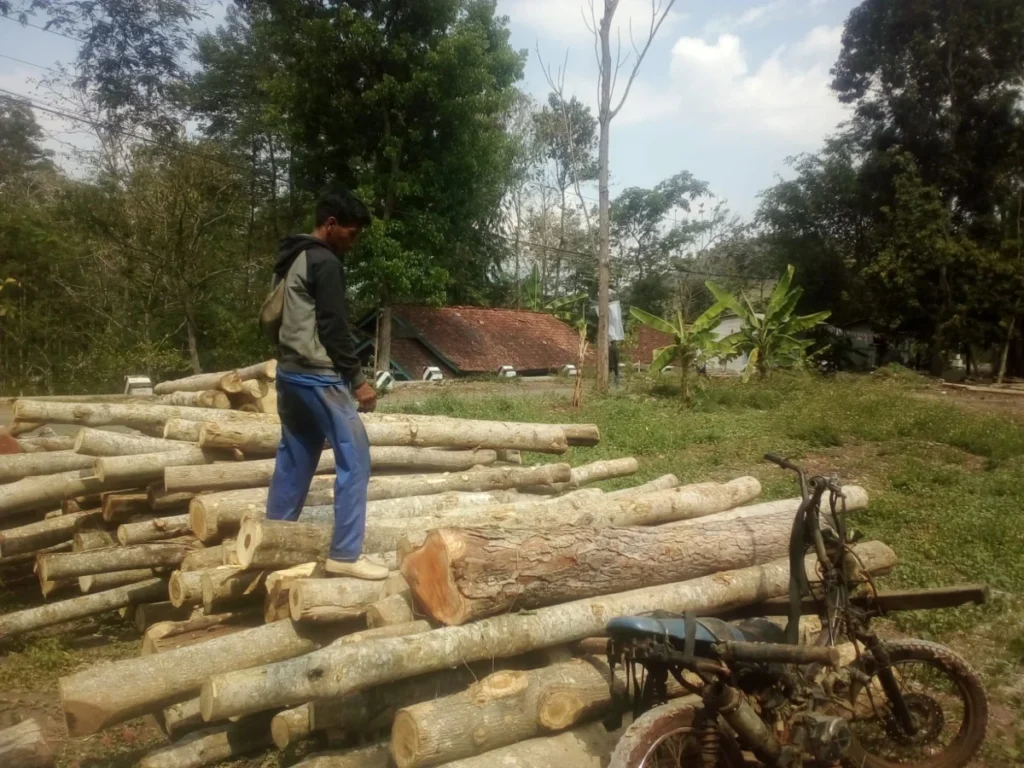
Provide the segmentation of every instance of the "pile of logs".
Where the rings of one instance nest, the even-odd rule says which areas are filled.
[[[283,749],[305,741],[332,749],[303,761],[304,767],[547,766],[554,754],[565,768],[601,765],[616,741],[599,723],[611,700],[601,634],[611,617],[660,610],[717,614],[787,594],[788,540],[797,499],[756,503],[761,484],[753,477],[685,484],[672,475],[606,493],[591,484],[633,476],[640,468],[632,457],[581,464],[530,462],[600,441],[594,425],[519,424],[397,414],[364,415],[373,457],[365,551],[391,571],[380,583],[324,576],[322,564],[332,531],[333,455],[326,449],[299,523],[266,520],[266,500],[281,426],[270,408],[256,406],[272,387],[272,364],[159,384],[152,399],[104,403],[20,399],[13,408],[16,424],[53,426],[71,434],[44,442],[22,433],[23,453],[0,455],[0,568],[34,568],[46,603],[0,617],[0,639],[118,610],[143,636],[139,656],[82,670],[59,680],[68,735],[85,736],[140,716],[154,715],[170,743],[140,760],[143,768],[202,766],[272,746]],[[881,543],[858,545],[864,566],[877,574],[894,566],[895,554]],[[846,506],[852,511],[868,505],[864,489],[850,486]]]

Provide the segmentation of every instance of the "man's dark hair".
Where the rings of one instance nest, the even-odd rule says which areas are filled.
[[[342,226],[357,226],[361,228],[367,227],[371,222],[371,215],[365,204],[349,191],[349,189],[324,193],[317,202],[315,214],[315,225],[319,227],[332,217]]]

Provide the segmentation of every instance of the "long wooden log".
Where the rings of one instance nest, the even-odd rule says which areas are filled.
[[[799,497],[791,498],[736,507],[713,515],[713,519],[719,522],[725,522],[759,517],[787,512],[792,515],[796,512],[801,500]],[[847,511],[851,512],[867,508],[869,500],[867,492],[862,486],[845,486],[842,491],[845,495]],[[702,517],[671,522],[665,525],[675,528],[688,528],[702,523]]]
[[[181,450],[185,446],[179,441],[163,439],[83,427],[78,432],[75,438],[73,448],[76,453],[95,457],[136,455]]]
[[[723,484],[701,483],[631,498],[583,500],[558,498],[547,502],[517,503],[504,508],[498,507],[453,510],[442,517],[429,517],[367,522],[364,546],[365,551],[378,551],[402,548],[403,552],[421,545],[430,530],[445,527],[485,527],[539,529],[567,526],[601,527],[655,525],[683,519],[697,518],[727,510],[754,498],[760,493],[760,484],[754,477],[741,477]]]
[[[193,547],[189,543],[175,542],[160,542],[129,547],[118,547],[66,554],[62,553],[41,555],[37,562],[41,577],[48,581],[94,574],[130,570],[141,568],[165,568],[178,566],[186,555]]]
[[[157,710],[195,695],[204,681],[216,673],[268,664],[308,653],[338,637],[338,629],[301,627],[290,622],[275,622],[175,650],[95,666],[60,679],[59,684],[62,704],[69,735],[74,736],[88,735],[104,728]],[[369,639],[386,638],[430,630],[428,622],[416,622],[414,627],[389,627],[382,630],[371,630],[341,641],[339,648]]]
[[[319,753],[311,755],[295,765],[294,768],[392,768],[389,746],[385,741],[374,745],[352,749]]]
[[[34,552],[73,539],[79,522],[87,518],[94,521],[102,516],[94,512],[80,512],[72,514],[58,516],[0,532],[0,555],[7,557],[18,554]]]
[[[56,451],[73,450],[74,446],[74,438],[69,436],[55,435],[54,436],[18,438],[17,441],[22,453],[35,453],[51,451]]]
[[[152,542],[183,536],[191,532],[188,514],[160,517],[135,523],[129,523],[119,526],[117,530],[117,540],[123,546],[127,546]]]
[[[227,393],[235,393],[241,391],[242,379],[236,371],[225,371],[212,373],[198,374],[180,379],[158,383],[154,386],[153,391],[155,395],[164,395],[176,392],[198,392],[210,390],[217,390]]]
[[[604,661],[591,657],[586,659],[577,659],[528,671],[512,670],[495,672],[464,691],[405,707],[396,713],[391,734],[392,755],[398,768],[422,768],[467,758],[502,747],[576,726],[601,715],[611,701],[608,666]]]
[[[91,594],[130,584],[134,584],[154,578],[156,574],[153,569],[135,569],[124,571],[116,571],[108,573],[86,575],[78,578],[79,588],[82,594]]]
[[[90,495],[120,487],[117,481],[104,482],[95,477],[89,469],[66,472],[52,475],[30,477],[0,486],[0,518],[12,516],[18,513],[38,509],[45,510],[59,506],[64,498]]]
[[[225,565],[225,550],[234,549],[236,545],[235,539],[226,539],[220,545],[193,550],[185,558],[179,566],[179,571],[193,571]]]
[[[443,423],[457,428],[464,424],[480,423],[473,420],[444,416],[440,416],[398,413],[384,413],[380,411],[362,415],[363,421],[369,423],[394,423],[431,424]],[[594,446],[600,442],[600,432],[598,426],[594,424],[562,424],[542,426],[556,426],[562,429],[570,446]],[[491,424],[496,423],[488,421],[483,423]]]
[[[164,708],[157,718],[160,725],[165,734],[173,741],[187,734],[201,729],[207,725],[202,719],[199,698],[193,698]]]
[[[24,453],[0,455],[0,484],[13,482],[29,477],[54,474],[78,470],[85,470],[91,467],[92,461],[90,457],[80,455],[70,450],[39,453]]]
[[[168,594],[171,604],[178,608],[200,605],[202,601],[202,574],[207,571],[205,570],[177,571],[171,574],[168,584]]]
[[[416,423],[363,421],[371,445],[384,446],[433,447],[493,449],[514,449],[557,454],[564,453],[568,448],[565,432],[560,426],[461,420]],[[237,448],[244,451],[274,453],[281,439],[279,424],[260,424],[206,420],[200,431],[199,442],[201,446],[211,448]]]
[[[167,419],[185,419],[193,421],[246,424],[251,423],[279,423],[277,415],[241,413],[237,411],[179,406],[139,404],[113,404],[61,403],[23,399],[15,402],[13,412],[15,421],[73,424],[95,427],[115,425],[130,427],[144,431],[159,427],[161,431]]]
[[[573,468],[570,480],[566,482],[523,489],[531,493],[546,494],[563,493],[581,488],[586,485],[605,480],[631,476],[639,470],[639,462],[634,458],[629,457],[620,459],[601,460]]]
[[[285,710],[274,715],[271,724],[271,735],[274,745],[279,749],[283,750],[308,737],[311,732],[310,716],[311,704],[306,704],[291,709]]]
[[[392,639],[359,646],[325,649],[296,660],[261,667],[213,675],[204,683],[201,695],[204,719],[210,721],[280,706],[292,706],[314,699],[340,696],[372,686],[487,658],[506,658],[537,649],[570,643],[603,633],[610,618],[659,610],[707,612],[729,606],[758,602],[787,593],[789,581],[788,559],[732,571],[720,572],[694,580],[572,602],[521,614],[508,614],[457,627],[447,627],[418,636],[414,642]],[[868,570],[876,571],[893,566],[896,554],[882,543],[871,542],[855,548]],[[812,573],[817,560],[807,560]]]
[[[48,768],[54,764],[54,757],[40,725],[36,719],[28,718],[16,725],[0,730],[0,761],[11,768]]]
[[[164,612],[169,618],[154,623],[144,630],[141,655],[164,653],[174,649],[205,642],[260,625],[258,611],[244,610],[212,615],[189,614],[191,607],[173,608],[176,614]],[[171,606],[169,602],[159,605]]]
[[[180,391],[158,396],[155,400],[162,404],[177,406],[184,406],[213,409],[229,409],[232,405],[231,401],[225,392],[216,390],[206,390],[204,391]]]
[[[657,478],[641,485],[625,488],[607,493],[607,497],[613,499],[630,498],[659,491],[672,489],[681,486],[680,480],[674,474],[668,474]]]
[[[164,512],[168,510],[180,510],[187,512],[189,504],[196,494],[188,492],[170,492],[165,489],[162,482],[155,482],[150,485],[147,492],[151,509],[157,513]]]
[[[183,442],[189,442],[198,444],[201,428],[204,422],[185,419],[168,419],[164,424],[162,431],[162,439]]]
[[[170,491],[220,491],[268,486],[273,475],[277,459],[266,459],[244,462],[168,467],[164,475],[166,489]],[[394,470],[429,472],[459,471],[492,464],[496,461],[496,452],[484,450],[444,451],[416,448],[394,447],[371,447],[371,469],[379,471]],[[324,450],[316,469],[316,474],[334,474],[335,464],[333,450]]]
[[[274,381],[277,376],[277,369],[278,365],[277,360],[273,359],[257,363],[241,368],[234,370],[242,381],[259,380]]]
[[[264,488],[199,495],[189,505],[190,525],[194,534],[203,542],[217,541],[222,536],[236,534],[243,517],[254,514],[265,515],[267,492]],[[367,513],[369,517],[403,517],[437,513],[465,505],[488,505],[512,502],[518,498],[517,492],[511,489],[485,492],[463,492],[453,491],[431,495],[369,501]],[[304,522],[311,522],[311,507],[316,504],[330,504],[333,499],[333,489],[330,484],[319,486],[315,479],[301,517]],[[325,514],[322,522],[331,522],[333,516]]]
[[[104,591],[7,614],[0,617],[0,638],[5,638],[47,627],[106,612],[137,602],[154,602],[162,599],[166,592],[166,583],[163,579],[156,578]]]
[[[94,474],[102,481],[118,480],[125,486],[143,486],[152,481],[164,478],[165,469],[173,467],[212,463],[217,460],[223,460],[226,455],[197,448],[185,448],[180,450],[136,455],[99,457],[94,459]]]
[[[421,606],[439,623],[454,625],[510,610],[514,606],[526,609],[593,596],[694,579],[716,571],[755,566],[787,555],[794,515],[787,512],[722,522],[709,517],[690,527],[608,528],[563,527],[554,529],[435,529],[428,534],[424,546],[405,557],[400,567]]]
[[[138,763],[139,768],[199,768],[263,749],[271,743],[270,729],[270,714],[259,714],[236,722],[217,725],[187,735],[176,743],[147,754]]]
[[[551,736],[543,736],[503,747],[492,751],[448,763],[447,768],[528,768],[544,765],[556,765],[560,768],[604,768],[623,731],[609,731],[600,723],[593,723]]]
[[[265,573],[257,571],[245,571],[239,568],[225,566],[221,568],[201,571],[201,595],[204,614],[215,614],[229,608],[233,609],[246,602],[255,602],[261,599]]]

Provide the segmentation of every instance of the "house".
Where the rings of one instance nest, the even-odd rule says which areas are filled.
[[[543,375],[558,371],[566,364],[578,362],[579,332],[552,315],[524,310],[469,307],[445,307],[399,306],[392,309],[391,373],[399,380],[420,380],[427,367],[438,367],[446,378],[483,374],[494,375],[501,366],[511,365],[519,376]],[[372,312],[355,324],[360,340],[357,350],[365,364],[372,364],[376,337],[377,312]]]
[[[638,323],[634,323],[624,348],[624,353],[635,365],[645,368],[651,364],[655,351],[673,343],[674,337],[668,334]],[[715,359],[708,367],[708,372],[729,373],[740,373],[745,369],[748,357],[743,354],[724,363]],[[735,316],[731,316],[723,318],[715,332],[716,338],[722,338],[738,331],[741,326],[741,319]]]

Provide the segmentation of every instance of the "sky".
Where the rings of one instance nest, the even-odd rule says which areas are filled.
[[[704,181],[738,213],[747,217],[756,211],[758,193],[787,173],[787,157],[816,150],[847,116],[847,109],[829,92],[830,70],[839,52],[842,26],[856,0],[677,0],[646,57],[622,109],[612,124],[611,147],[612,196],[629,186],[649,187],[685,169]],[[590,16],[589,0],[498,0],[498,11],[508,17],[513,47],[529,51],[523,88],[541,102],[549,91],[543,66],[563,72],[565,91],[596,108],[597,69],[592,36],[584,19]],[[52,102],[52,96],[31,82],[50,73],[40,68],[72,63],[78,43],[0,18],[0,89]],[[612,40],[621,39],[623,55],[631,54],[630,31],[638,42],[645,36],[651,17],[651,0],[621,0]],[[88,144],[87,134],[55,116],[38,112],[39,121],[52,137],[47,145],[64,158],[70,145]],[[213,26],[222,18],[223,9],[216,9],[203,26]],[[617,95],[622,95],[629,60],[617,85]]]

